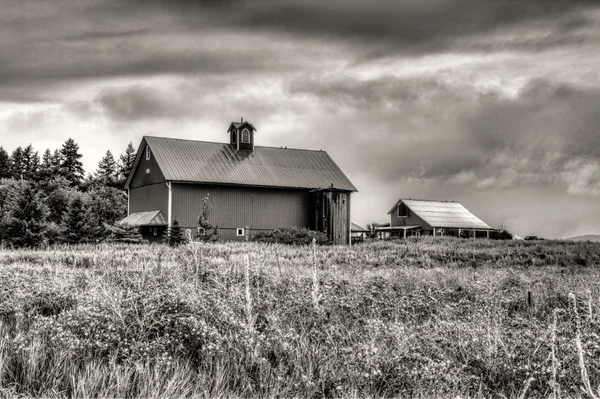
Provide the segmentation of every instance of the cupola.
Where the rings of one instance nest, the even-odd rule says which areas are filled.
[[[246,121],[241,118],[240,122],[232,122],[229,127],[228,131],[230,138],[230,144],[237,150],[253,151],[254,147],[254,133],[256,130],[252,124]]]

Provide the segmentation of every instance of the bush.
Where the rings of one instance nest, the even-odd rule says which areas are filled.
[[[267,243],[273,243],[293,245],[306,245],[311,244],[313,239],[315,239],[317,244],[322,245],[327,245],[331,244],[327,236],[323,233],[304,228],[294,227],[284,227],[269,231],[265,231],[259,232],[252,236],[252,241]]]

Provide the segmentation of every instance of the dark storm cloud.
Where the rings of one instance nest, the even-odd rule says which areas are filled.
[[[28,80],[66,80],[101,77],[163,74],[228,73],[260,71],[265,73],[294,69],[294,60],[256,42],[243,49],[232,46],[235,42],[217,40],[218,45],[207,48],[198,43],[220,29],[233,34],[255,33],[274,34],[274,40],[282,32],[290,41],[295,37],[312,39],[315,47],[323,45],[322,38],[356,43],[354,59],[363,61],[401,51],[422,53],[441,50],[465,50],[488,51],[500,48],[521,48],[533,50],[570,44],[598,43],[597,38],[585,28],[598,23],[589,12],[598,2],[582,0],[477,1],[457,0],[407,0],[401,1],[383,0],[366,3],[357,0],[305,1],[153,1],[9,2],[3,5],[3,13],[0,17],[0,81],[22,82],[27,85]],[[517,35],[496,40],[491,36],[503,29],[521,29]],[[532,36],[522,35],[529,30],[542,29],[546,34]]]
[[[401,50],[415,52],[424,52],[461,47],[485,49],[515,46],[537,49],[575,42],[580,43],[588,38],[584,35],[571,35],[573,31],[595,25],[597,21],[587,15],[585,11],[599,7],[595,0],[537,0],[521,1],[499,0],[484,1],[452,0],[407,0],[401,1],[393,0],[371,1],[367,4],[363,1],[354,0],[306,1],[289,1],[263,0],[259,1],[222,1],[205,8],[206,2],[177,1],[168,3],[167,9],[191,14],[209,11],[220,17],[214,23],[224,20],[233,27],[243,27],[250,30],[270,30],[312,37],[329,37],[347,40],[351,39],[382,47],[389,51]],[[476,40],[468,45],[460,42],[460,39],[494,32],[505,27],[527,26],[533,23],[543,23],[546,30],[550,29],[553,37],[529,38],[516,38],[503,44]],[[165,2],[155,1],[155,5],[165,5]],[[189,22],[195,23],[192,16]]]
[[[326,137],[332,148],[340,140],[356,142],[363,156],[354,153],[348,168],[375,176],[386,184],[406,180],[462,183],[481,186],[558,185],[576,193],[600,194],[600,162],[600,88],[579,87],[536,79],[532,80],[514,96],[464,85],[453,85],[442,80],[424,79],[403,79],[387,76],[377,79],[356,81],[344,76],[341,80],[297,82],[290,85],[290,92],[295,95],[311,96],[328,110],[335,112],[335,119],[344,120],[344,129],[328,129],[324,120],[317,120],[322,129],[332,132]],[[338,156],[345,156],[343,151]]]

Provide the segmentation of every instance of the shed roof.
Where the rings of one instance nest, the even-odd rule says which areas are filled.
[[[367,232],[369,231],[365,228],[358,225],[354,223],[351,223],[351,231],[354,232]]]
[[[440,201],[409,199],[400,199],[388,213],[391,213],[400,203],[404,203],[407,207],[429,225],[433,227],[459,228],[472,229],[491,229],[491,227],[471,213],[461,203],[450,201]]]
[[[118,222],[119,225],[140,226],[167,226],[167,222],[161,210],[157,210],[155,211],[141,212],[133,213]]]
[[[229,184],[273,187],[314,189],[319,188],[330,188],[351,191],[358,191],[326,152],[322,151],[255,146],[253,151],[238,151],[230,144],[146,136],[144,138],[167,181]],[[127,183],[127,187],[133,174],[131,173]]]

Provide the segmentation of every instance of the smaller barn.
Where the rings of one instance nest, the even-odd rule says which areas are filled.
[[[489,237],[489,233],[493,230],[489,225],[474,215],[461,204],[453,201],[444,201],[413,199],[399,199],[389,212],[391,225],[378,228],[378,236],[382,238],[387,237],[394,237],[405,238],[411,236],[419,236],[423,235],[436,236],[475,237]]]
[[[351,223],[351,243],[353,244],[361,242],[363,242],[367,236],[369,230],[354,223]]]

